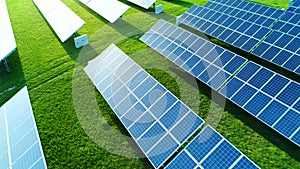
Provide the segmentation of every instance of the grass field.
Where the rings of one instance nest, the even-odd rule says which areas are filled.
[[[276,168],[293,169],[300,168],[300,149],[238,107],[228,101],[224,105],[224,98],[211,91],[207,86],[197,81],[180,69],[169,62],[163,57],[149,49],[146,45],[138,40],[141,35],[155,24],[160,17],[174,22],[174,17],[183,13],[193,4],[205,5],[206,0],[179,0],[157,1],[164,4],[165,15],[154,15],[131,4],[124,0],[120,0],[132,7],[119,22],[114,25],[110,24],[76,0],[61,0],[86,22],[83,28],[79,30],[78,35],[88,34],[90,42],[88,46],[82,49],[75,49],[73,42],[69,41],[62,44],[40,13],[31,0],[6,0],[18,48],[16,52],[9,57],[9,64],[12,69],[12,73],[7,73],[1,64],[0,69],[0,106],[24,86],[28,86],[31,101],[47,164],[49,168],[150,168],[151,166],[146,159],[122,157],[116,154],[125,152],[117,152],[116,148],[120,147],[130,155],[134,155],[139,153],[135,145],[131,145],[126,139],[111,140],[109,133],[97,133],[95,127],[101,128],[105,132],[106,121],[115,133],[128,134],[122,125],[99,93],[95,89],[83,70],[88,60],[94,57],[113,42],[145,69],[161,83],[189,106],[203,118],[211,124],[226,138],[247,156],[262,168],[272,169]],[[280,8],[287,8],[288,0],[254,0],[256,2]],[[238,53],[247,58],[252,59],[252,56],[211,38],[212,41]],[[95,102],[103,115],[97,114],[92,107]],[[209,120],[211,112],[218,115],[221,119]],[[273,69],[275,68],[265,63],[261,64]],[[119,143],[119,145],[110,144],[110,142]],[[89,97],[95,99],[90,101]]]

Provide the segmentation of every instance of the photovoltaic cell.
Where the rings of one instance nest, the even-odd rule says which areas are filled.
[[[289,34],[289,35],[296,36],[300,37],[300,13],[294,12],[286,11],[282,17],[272,28],[278,31]]]
[[[292,0],[294,1],[290,1],[290,5],[287,11],[296,13],[300,13],[300,1],[298,0]]]
[[[5,60],[16,48],[17,47],[16,44],[13,31],[12,28],[8,12],[5,0],[0,0],[0,28],[1,26],[0,33],[0,61]]]
[[[264,5],[258,4],[251,2],[238,0],[230,1],[224,0],[218,1],[214,1],[210,0],[205,6],[206,7],[219,12],[225,13],[231,16],[238,18],[267,27],[270,27],[280,16],[284,14],[285,11],[283,10],[270,7]]]
[[[89,77],[113,110],[117,116],[131,135],[144,153],[155,168],[159,168],[177,149],[203,124],[203,120],[200,118],[183,103],[139,66],[118,48],[113,43],[101,54],[89,63],[85,70]]]
[[[196,6],[198,5],[193,5],[190,9],[178,18],[178,22],[185,25],[221,40],[243,50],[249,52],[272,30],[267,27],[235,17],[235,16],[230,15],[204,7]]]
[[[103,17],[111,23],[113,23],[123,15],[123,14],[131,7],[127,5],[122,3],[117,0],[79,0],[80,2],[84,4],[92,10],[98,14]]]
[[[231,168],[258,169],[259,167],[257,166],[249,159],[242,153],[231,144],[223,137],[211,127],[209,125],[203,129],[183,150],[166,166],[166,169],[182,169],[180,168],[194,169],[195,167],[204,168],[212,168],[216,169],[227,168]]]
[[[177,65],[184,69],[199,80],[206,84],[215,90],[219,89],[247,60],[231,52],[208,41],[182,29],[174,25],[163,20],[160,20],[158,23],[141,37],[141,41],[142,41]],[[184,38],[180,37],[184,34]],[[167,46],[164,42],[168,42]]]
[[[82,27],[85,23],[80,17],[79,17],[62,2],[59,0],[33,0],[33,1],[44,17],[51,26],[61,41],[61,42],[65,42],[68,39]]]
[[[150,8],[157,0],[128,0],[128,1],[133,3],[146,9]]]
[[[256,47],[254,51],[250,52],[254,55],[263,59],[271,62],[277,65],[295,73],[300,74],[300,53],[296,53],[300,48],[300,38],[295,36],[290,35],[279,31],[274,30],[260,45]]]
[[[0,168],[4,169],[13,168],[47,168],[40,141],[32,110],[30,101],[27,89],[27,87],[24,87],[7,102],[0,108],[0,146],[1,150],[0,155]]]
[[[297,131],[300,130],[300,120],[296,120],[300,117],[299,100],[300,102],[300,84],[252,62],[249,62],[246,66],[221,89],[218,91],[224,96],[269,126],[277,131],[288,139],[300,146],[299,141],[295,136]]]

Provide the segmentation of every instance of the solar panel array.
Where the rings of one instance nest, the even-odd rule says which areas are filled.
[[[249,62],[244,68],[219,91],[224,96],[272,128],[293,142],[300,146],[300,84],[252,62]]]
[[[252,52],[251,53],[259,57],[271,62],[295,73],[300,74],[300,37],[293,36],[282,32],[276,31],[274,30],[260,45],[256,47],[254,51]]]
[[[214,10],[220,12],[225,13],[232,16],[260,25],[264,26],[269,27],[278,19],[280,18],[280,16],[284,14],[285,10],[278,9],[263,5],[245,1],[237,0],[222,0],[218,1],[210,1],[204,6],[206,7]]]
[[[259,167],[257,166],[223,137],[211,127],[208,125],[170,162],[166,167],[166,169],[179,169],[186,168],[184,169],[206,168],[221,169],[225,168],[240,169],[258,169]]]
[[[150,8],[157,0],[127,0],[133,3],[146,9]]]
[[[141,149],[155,168],[159,168],[203,123],[204,121],[200,118],[182,102],[179,100],[170,92],[133,61],[129,57],[113,44],[101,54],[93,60],[89,62],[85,69],[86,72],[97,88]]]
[[[293,0],[292,2],[291,0],[291,5],[289,7],[287,11],[293,12],[296,13],[300,13],[300,1],[298,0]]]
[[[276,23],[272,29],[277,30],[281,32],[289,34],[293,36],[297,36],[300,37],[300,13],[297,13],[286,11],[283,17]]]
[[[81,2],[98,14],[103,17],[110,22],[113,23],[123,15],[130,7],[127,5],[120,2],[116,0],[78,0]]]
[[[16,48],[17,47],[16,44],[13,31],[12,28],[8,12],[5,0],[0,0],[0,41],[0,61],[5,60]]]
[[[244,50],[248,52],[256,46],[271,30],[270,28],[259,25],[258,24],[243,20],[227,14],[212,10],[208,8],[202,7],[195,5],[194,4],[191,8],[180,17],[178,18],[178,22],[195,29],[205,33],[209,35],[219,39],[227,43]]]
[[[47,168],[41,145],[34,118],[29,97],[27,87],[24,87],[14,96],[0,108],[0,160],[1,161],[0,166],[1,169],[18,168],[37,168],[41,169],[43,168]]]
[[[215,90],[219,89],[247,60],[231,52],[208,41],[163,20],[160,20],[157,24],[141,37],[141,41],[142,41],[155,50],[160,53],[171,61],[179,66],[191,74],[195,77]]]
[[[64,42],[68,39],[82,27],[85,23],[80,17],[79,17],[62,2],[59,0],[33,0],[33,1],[39,10],[50,25],[55,32],[56,34],[62,42]]]

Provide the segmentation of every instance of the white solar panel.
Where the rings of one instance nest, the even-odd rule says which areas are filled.
[[[24,168],[28,169],[33,168],[38,168],[40,169],[47,168],[40,141],[35,121],[33,114],[31,105],[27,89],[27,87],[24,87],[14,96],[0,108],[0,169]]]
[[[5,0],[0,0],[0,61],[4,60],[7,56],[9,56],[16,48],[17,47],[16,44],[9,16]]]
[[[85,24],[85,22],[79,17],[63,3],[59,0],[33,0],[36,5],[47,21],[51,26],[61,41],[64,42],[69,38]]]
[[[78,0],[83,3],[95,12],[99,14],[99,15],[103,17],[110,22],[113,23],[125,13],[130,7],[127,5],[120,2],[116,0]]]
[[[146,9],[150,8],[157,0],[127,0],[133,3]]]

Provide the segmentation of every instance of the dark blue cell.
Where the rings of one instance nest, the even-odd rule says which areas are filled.
[[[253,14],[248,20],[249,21],[255,23],[255,21],[261,16],[257,14]]]
[[[143,97],[153,86],[154,88],[154,86],[157,82],[152,78],[150,77],[148,78],[134,90],[134,94],[139,98]]]
[[[211,82],[210,80],[208,85],[215,90],[219,89],[221,86],[221,85],[225,83],[225,81],[229,79],[230,77],[231,76],[227,73],[223,71],[221,71],[217,73],[215,77],[214,76],[212,80],[211,78]]]
[[[263,14],[266,16],[270,16],[277,10],[274,8],[270,8]]]
[[[275,20],[270,18],[269,18],[266,20],[265,21],[262,25],[262,26],[269,27],[275,22]]]
[[[228,27],[234,30],[235,30],[244,22],[242,20],[238,19],[236,20]]]
[[[295,24],[293,25],[297,25],[298,24],[300,19],[300,15],[296,13],[295,12],[293,16],[289,21],[289,22]]]
[[[184,115],[188,113],[189,109],[184,105],[180,102],[178,102],[173,106],[162,116],[160,120],[164,126],[168,129],[169,129],[181,119]]]
[[[221,68],[222,67],[224,67],[229,61],[230,60],[236,55],[234,54],[233,53],[226,50],[225,52],[220,55],[220,57],[215,60],[213,64],[216,65]]]
[[[218,56],[219,58],[219,53],[215,51],[217,50],[213,49],[205,56],[205,60],[210,61],[208,62],[213,62]]]
[[[243,58],[237,55],[237,56],[232,59],[232,60],[223,68],[227,71],[232,74],[236,72],[246,61],[247,60]]]
[[[184,63],[189,59],[191,58],[192,54],[192,53],[186,50],[186,51],[183,52],[182,55],[179,56],[175,61],[176,64],[180,66]]]
[[[205,32],[205,33],[210,35],[210,33],[211,35],[213,31],[214,32],[219,26],[215,24],[212,24]]]
[[[166,131],[164,129],[160,124],[156,122],[142,137],[138,140],[138,142],[143,151],[146,152],[156,143],[157,143],[159,139],[165,135]]]
[[[233,94],[237,92],[241,87],[244,83],[236,78],[234,78],[230,80],[228,84],[225,84],[227,85],[223,87],[219,92],[225,96],[227,97],[225,98],[231,98]]]
[[[249,39],[250,38],[244,35],[241,35],[233,44],[233,46],[235,46],[239,48],[245,44],[245,41],[246,43]]]
[[[265,51],[271,46],[265,43],[262,43],[256,48],[255,49],[253,52],[255,55],[261,57],[264,52],[265,54]]]
[[[222,137],[215,131],[210,127],[207,127],[200,132],[192,142],[190,142],[186,148],[187,151],[190,152],[193,157],[199,162],[222,140]]]
[[[241,158],[236,165],[233,165],[235,166],[231,169],[259,169],[255,164],[244,156],[243,158],[242,156],[242,160]]]
[[[287,22],[292,18],[294,14],[290,12],[286,12],[285,15],[280,19]]]
[[[225,29],[225,28],[221,26],[219,26],[214,32],[213,31],[211,35],[215,37],[217,37],[221,35],[223,31],[224,33]]]
[[[260,16],[255,22],[256,24],[261,25],[267,20],[267,17],[263,16]]]
[[[241,47],[241,48],[246,51],[249,52],[250,52],[251,49],[257,44],[258,44],[259,41],[255,39],[251,38]]]
[[[190,69],[194,67],[196,63],[197,64],[201,59],[197,56],[194,55],[184,64],[187,65]]]
[[[246,14],[241,17],[241,19],[248,20],[253,14],[249,12],[246,13]]]
[[[285,34],[284,35],[280,37],[280,39],[274,44],[282,48],[288,44],[293,38],[292,36]]]
[[[262,88],[262,92],[263,91],[272,96],[273,97],[275,97],[286,85],[289,81],[288,79],[283,77],[284,76],[276,75]]]
[[[195,76],[193,77],[198,77],[204,70],[208,68],[209,64],[210,63],[205,62],[207,61],[201,60],[199,63],[194,66],[194,68],[191,68],[193,69],[189,71]]]
[[[293,27],[293,25],[288,23],[287,23],[282,27],[281,27],[280,31],[285,32],[283,33],[288,33]]]
[[[279,51],[281,52],[271,61],[274,63],[281,66],[283,64],[288,60],[289,60],[292,55],[293,54],[284,50]]]
[[[241,70],[236,76],[245,81],[248,81],[252,75],[256,73],[254,72],[258,72],[256,71],[262,66],[260,66],[252,62],[250,62],[242,69]]]
[[[191,168],[191,169],[196,167],[197,165],[189,156],[185,151],[183,151],[178,155],[167,165],[165,169],[176,169]]]
[[[162,52],[163,55],[166,56],[170,55],[170,54],[176,49],[177,45],[173,43],[169,43],[171,44],[163,51]]]
[[[192,13],[199,8],[198,7],[197,5],[194,5],[188,9],[187,13]]]
[[[295,82],[291,82],[280,94],[281,95],[277,96],[277,99],[285,103],[290,106],[296,101],[297,101],[298,98],[299,100],[300,94],[300,86],[299,84]]]
[[[235,20],[235,18],[231,17],[227,17],[226,21],[223,23],[221,24],[224,25],[222,26],[229,27],[229,25],[231,25]]]
[[[192,34],[188,37],[188,38],[183,41],[181,45],[182,47],[187,48],[193,44],[198,38],[198,37]]]
[[[293,141],[299,146],[300,146],[300,130],[298,130],[298,132],[294,135],[293,136],[291,139]]]
[[[170,156],[177,150],[179,146],[176,142],[170,135],[166,135],[155,147],[154,149],[150,150],[149,154],[147,155],[149,159],[155,167],[155,168],[159,168],[160,165],[163,165],[164,162],[169,159]]]
[[[223,14],[217,13],[215,13],[210,19],[210,21],[214,22],[215,21]]]
[[[200,31],[205,32],[206,29],[212,25],[212,23],[208,21],[206,21],[202,26],[198,28]]]
[[[289,110],[279,121],[274,127],[274,128],[288,138],[300,127],[300,114],[296,112],[293,110]]]
[[[277,10],[277,11],[273,13],[271,17],[276,19],[280,17],[285,11],[283,10]]]
[[[264,94],[260,92],[256,94],[244,107],[248,112],[255,116],[271,101],[271,98]]]
[[[261,57],[264,58],[264,59],[269,61],[273,59],[273,58],[282,50],[276,47],[272,46],[268,49],[267,49],[265,53],[263,53]]]
[[[268,28],[263,27],[259,29],[258,32],[255,33],[254,37],[258,39],[261,39],[265,37],[271,30]]]
[[[155,119],[150,115],[151,114],[147,112],[145,113],[135,122],[133,124],[129,129],[130,134],[131,132],[132,137],[134,137],[136,139],[150,127],[155,121]]]
[[[232,31],[227,29],[227,30],[224,31],[218,38],[224,41],[226,40],[224,39],[226,39],[234,32]]]
[[[288,108],[282,104],[277,101],[274,100],[271,104],[266,107],[258,117],[260,119],[264,122],[270,126],[271,126],[285,113]]]
[[[221,169],[228,168],[239,158],[241,154],[239,151],[226,141],[223,141],[201,164],[202,167],[206,168]]]
[[[297,26],[297,25],[293,27],[288,33],[295,36],[299,35],[300,31],[300,26]]]
[[[295,51],[299,50],[300,46],[300,38],[296,38],[294,39],[284,48],[292,52],[297,52]]]
[[[280,30],[283,25],[284,27],[285,23],[283,21],[279,21],[271,28],[275,30]]]
[[[300,111],[300,100],[298,100],[298,102],[292,107],[298,111]]]
[[[264,68],[262,68],[258,73],[254,75],[255,76],[251,78],[249,82],[250,84],[258,88],[259,89],[272,77],[274,73]]]
[[[208,42],[204,44],[196,53],[200,58],[204,58],[216,45],[215,45],[211,43]]]
[[[242,35],[241,34],[237,32],[233,32],[225,41],[230,44],[234,44],[232,43],[234,42],[238,39],[240,39],[238,38]]]
[[[300,55],[294,55],[282,66],[292,71],[294,71],[299,67],[300,63]]]
[[[282,33],[275,31],[273,31],[266,39],[265,41],[271,43],[272,44],[276,42],[282,35]]]
[[[144,104],[145,106],[149,108],[151,106],[166,92],[166,91],[167,90],[160,85],[158,84],[148,92],[141,100]]]
[[[232,99],[233,103],[234,102],[241,107],[243,107],[244,104],[253,96],[254,96],[257,91],[258,90],[256,90],[248,85],[243,86],[237,93],[236,93]]]
[[[246,22],[242,23],[242,25],[236,30],[240,32],[245,32],[251,25],[251,23],[247,22]]]
[[[214,22],[217,24],[222,24],[228,17],[229,16],[223,15],[216,21]]]
[[[211,65],[203,72],[202,73],[199,77],[199,80],[205,83],[207,83],[214,75],[215,77],[215,75],[220,69],[214,66],[215,65]]]

